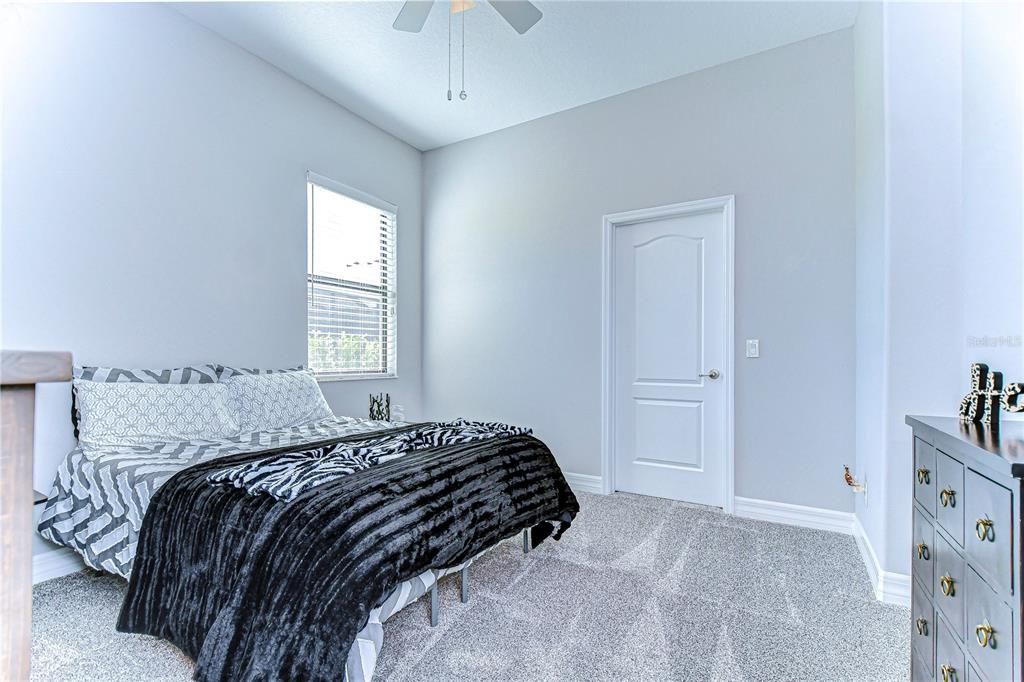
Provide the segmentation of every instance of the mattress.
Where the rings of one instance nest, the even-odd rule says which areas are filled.
[[[48,540],[76,551],[88,566],[129,578],[143,518],[153,493],[176,473],[189,466],[232,454],[306,443],[394,427],[397,423],[342,417],[329,419],[280,430],[255,432],[224,440],[172,442],[142,446],[94,447],[77,446],[61,463],[38,525],[39,533]],[[351,682],[366,682],[371,678],[383,640],[383,622],[428,591],[440,576],[459,571],[465,564],[428,571],[399,585],[381,606],[371,612],[367,624],[359,633],[348,655],[345,678]]]

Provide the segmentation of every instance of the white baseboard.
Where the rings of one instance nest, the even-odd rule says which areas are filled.
[[[73,551],[67,548],[59,548],[33,555],[32,577],[34,584],[73,573],[81,570],[86,566],[79,556]]]
[[[910,604],[911,583],[909,575],[882,570],[875,553],[860,521],[854,513],[844,512],[764,500],[735,497],[735,514],[742,517],[847,534],[854,536],[877,599],[884,602],[905,606]]]
[[[738,497],[734,498],[734,513],[741,517],[854,535],[855,518],[853,513],[837,511],[786,503],[749,498]]]
[[[880,581],[880,576],[882,572],[877,557],[862,525],[859,518],[854,516],[855,530],[854,536],[863,561],[871,582],[875,587],[876,597],[878,596]]]
[[[881,566],[859,518],[855,516],[855,538],[870,579],[874,587],[876,598],[880,601],[909,607],[911,598],[911,579],[909,575],[881,570]]]
[[[876,597],[879,601],[907,607],[911,606],[911,579],[909,575],[890,572],[883,572],[876,586]]]
[[[583,492],[595,494],[604,494],[602,477],[598,476],[572,473],[564,473],[566,480],[572,489],[577,492]]]

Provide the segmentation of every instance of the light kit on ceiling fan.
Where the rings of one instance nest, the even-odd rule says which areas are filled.
[[[527,33],[544,15],[537,7],[527,0],[489,0],[489,3],[501,17],[521,35]],[[449,76],[449,85],[447,93],[447,100],[452,101],[451,78],[451,68],[452,32],[451,17],[455,14],[461,15],[462,87],[458,97],[464,101],[469,97],[465,89],[465,13],[476,6],[476,0],[449,0],[448,24],[449,36],[448,70]],[[393,24],[394,29],[405,32],[420,33],[434,4],[434,0],[408,0],[403,5]]]
[[[543,14],[537,7],[527,0],[489,0],[488,4],[510,25],[520,34],[524,34],[529,30],[542,18]],[[408,0],[403,5],[393,25],[396,30],[407,32],[417,33],[421,31],[434,4],[434,0]],[[455,0],[450,3],[450,13],[461,13],[476,6],[476,0]]]

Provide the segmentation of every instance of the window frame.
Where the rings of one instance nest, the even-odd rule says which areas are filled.
[[[398,263],[398,221],[399,215],[398,206],[380,198],[308,170],[306,174],[307,212],[307,235],[313,232],[315,237],[315,230],[311,223],[314,219],[311,200],[312,192],[310,185],[317,185],[325,189],[370,206],[393,216],[391,225],[394,257],[394,268],[389,274],[389,285],[394,294],[393,313],[393,362],[386,372],[317,372],[311,365],[308,351],[309,337],[309,289],[311,285],[311,277],[321,277],[307,271],[304,277],[306,288],[306,326],[307,366],[313,373],[318,382],[324,382],[397,379],[399,374]],[[306,251],[307,265],[311,246],[307,237]],[[385,351],[385,364],[390,353]],[[387,297],[387,288],[382,294]],[[365,286],[361,284],[353,288]]]

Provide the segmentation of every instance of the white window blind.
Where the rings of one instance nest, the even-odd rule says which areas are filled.
[[[307,266],[308,364],[315,374],[325,378],[392,377],[397,375],[397,334],[395,245],[396,213],[388,204],[310,173],[307,182],[308,211]]]

